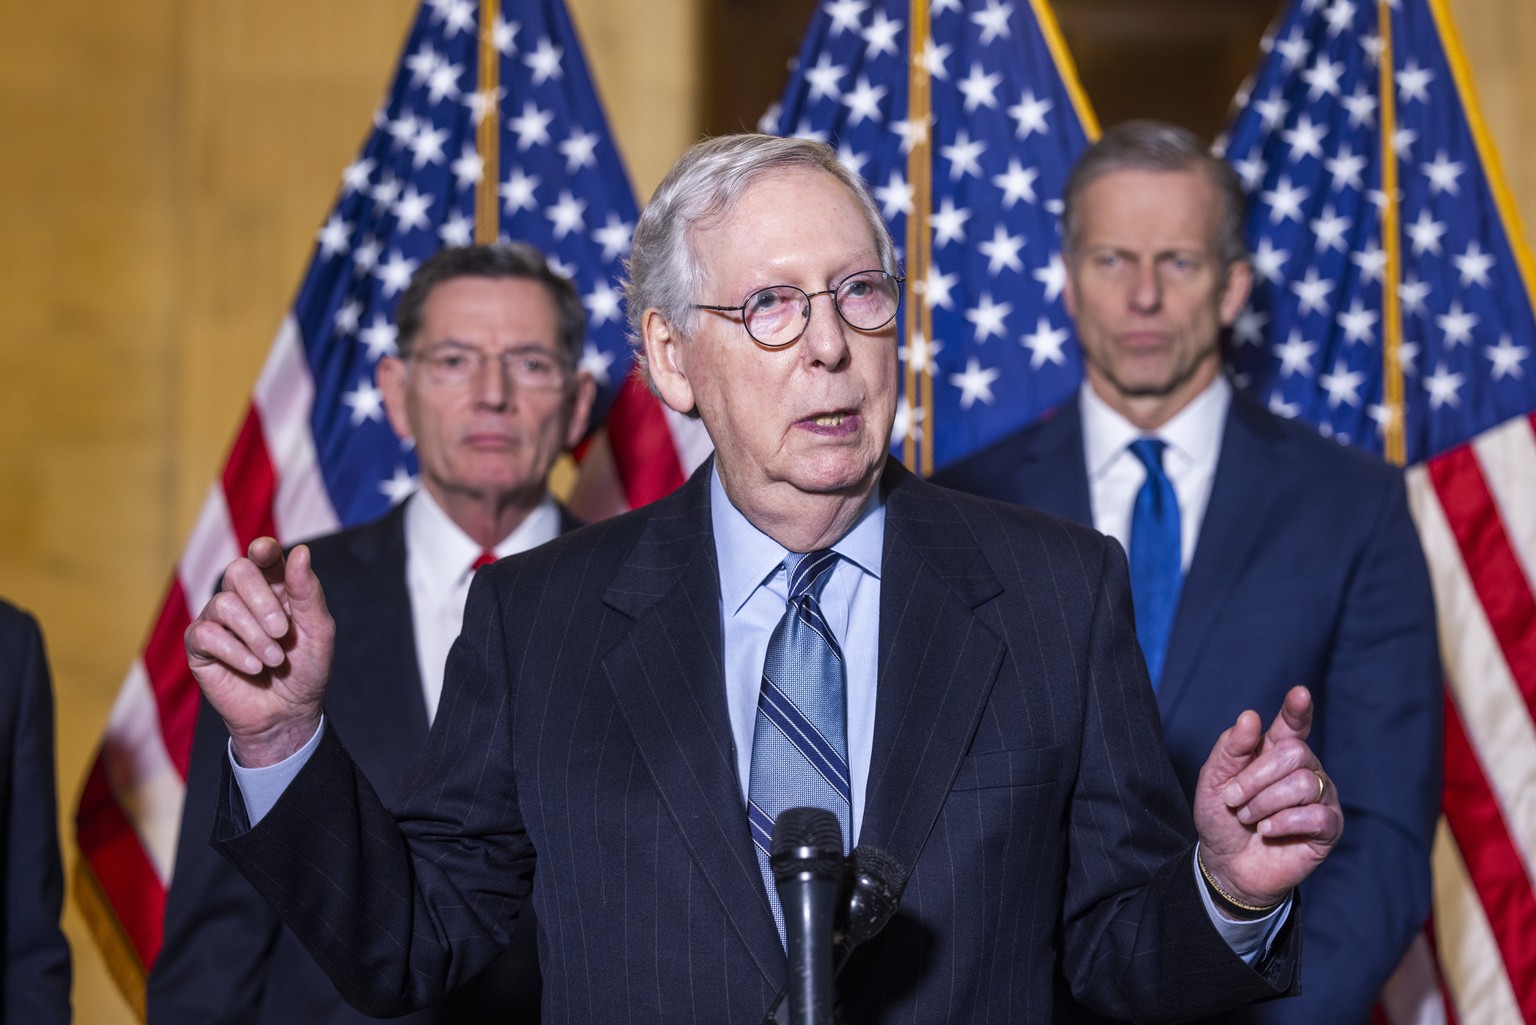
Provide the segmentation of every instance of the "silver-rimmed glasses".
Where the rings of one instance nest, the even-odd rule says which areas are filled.
[[[431,382],[442,387],[455,388],[468,385],[488,363],[494,363],[501,372],[509,373],[516,387],[532,391],[555,391],[564,387],[568,380],[569,369],[566,363],[550,351],[538,346],[522,346],[495,353],[488,353],[474,347],[452,342],[444,342],[410,354],[409,358],[424,366]]]
[[[694,309],[739,313],[748,335],[760,345],[772,349],[780,349],[793,344],[803,335],[809,323],[812,299],[828,294],[838,315],[851,327],[862,332],[878,331],[893,320],[899,307],[903,278],[878,270],[867,270],[848,275],[833,288],[811,293],[790,285],[772,286],[753,291],[740,306],[695,304]]]

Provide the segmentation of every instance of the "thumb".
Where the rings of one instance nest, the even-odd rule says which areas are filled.
[[[313,632],[313,627],[329,618],[328,608],[320,581],[313,571],[310,551],[306,545],[298,545],[289,553],[284,572],[284,583],[290,616],[298,627],[306,632]]]

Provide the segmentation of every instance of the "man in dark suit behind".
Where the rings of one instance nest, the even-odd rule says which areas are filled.
[[[938,482],[1044,510],[1111,533],[1130,550],[1134,592],[1140,540],[1134,508],[1156,488],[1130,445],[1155,438],[1176,500],[1178,543],[1169,582],[1135,592],[1138,625],[1153,676],[1168,749],[1186,794],[1193,795],[1208,746],[1241,708],[1270,706],[1298,682],[1311,688],[1320,714],[1311,742],[1337,784],[1350,826],[1329,861],[1303,886],[1305,959],[1300,997],[1231,1012],[1224,1022],[1360,1025],[1430,909],[1430,852],[1440,795],[1441,698],[1434,615],[1428,577],[1398,471],[1267,411],[1223,377],[1219,336],[1245,305],[1252,276],[1241,240],[1242,195],[1234,172],[1180,128],[1133,121],[1112,129],[1082,157],[1065,187],[1064,252],[1068,273],[1065,297],[1085,353],[1086,379],[1078,398],[1042,423],[1003,440],[938,475]],[[1161,614],[1165,631],[1145,633]]]
[[[847,842],[880,846],[911,870],[902,910],[839,979],[839,1012],[846,1021],[1044,1022],[1058,1018],[1067,992],[1104,1014],[1166,1021],[1288,991],[1296,968],[1293,887],[1323,859],[1343,828],[1335,791],[1306,742],[1312,707],[1304,689],[1289,693],[1269,731],[1247,710],[1214,747],[1196,796],[1194,829],[1157,739],[1156,712],[1133,638],[1123,556],[1100,535],[1049,517],[933,487],[887,459],[896,401],[895,326],[900,287],[892,242],[866,189],[823,143],[737,135],[693,146],[658,188],[634,232],[629,309],[653,387],[674,411],[701,416],[717,455],[676,495],[501,563],[476,580],[449,666],[442,711],[393,818],[367,790],[322,706],[334,632],[307,551],[257,541],[186,635],[190,664],[234,736],[214,839],[304,938],[350,1000],[380,1014],[435,1000],[497,954],[526,903],[538,909],[544,1021],[709,1023],[758,1021],[785,980],[786,958],[759,854],[774,785],[808,794],[847,823]],[[818,780],[788,756],[786,718],[820,734]]]
[[[546,480],[556,457],[584,431],[594,384],[576,368],[584,343],[585,314],[577,292],[529,245],[446,248],[423,262],[397,309],[400,356],[384,356],[376,372],[392,424],[402,437],[413,439],[421,467],[421,490],[378,521],[311,542],[313,564],[336,614],[338,668],[327,695],[327,711],[380,799],[392,801],[436,711],[448,646],[458,631],[469,583],[479,562],[535,547],[576,525],[547,492]],[[165,944],[150,976],[148,1015],[152,1023],[338,1023],[370,1020],[349,1006],[265,900],[207,844],[228,737],[221,718],[203,703],[165,922]],[[539,992],[534,925],[520,922],[509,951],[464,990],[409,1019],[420,1023],[537,1022]]]
[[[55,780],[53,694],[41,633],[33,617],[0,600],[0,814],[5,840],[0,852],[3,869],[3,899],[0,909],[0,960],[0,1021],[47,1025],[66,1025],[71,1019],[70,996],[71,970],[70,952],[59,922],[64,887],[59,851]]]

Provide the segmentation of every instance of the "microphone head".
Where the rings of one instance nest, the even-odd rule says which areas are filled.
[[[907,881],[907,871],[895,857],[876,847],[861,845],[853,854],[852,885],[846,910],[844,936],[849,949],[864,942],[879,932],[896,912]]]
[[[776,818],[773,829],[770,862],[776,881],[782,881],[807,873],[816,878],[837,880],[841,878],[844,862],[841,828],[837,816],[825,809],[810,807],[797,807],[784,810]]]

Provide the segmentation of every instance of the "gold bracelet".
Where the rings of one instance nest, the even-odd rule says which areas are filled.
[[[1239,900],[1220,885],[1205,865],[1197,849],[1196,855],[1197,865],[1204,880],[1214,895],[1222,902],[1239,911],[1258,916],[1266,915],[1283,904],[1283,899],[1267,906],[1252,905]]]

